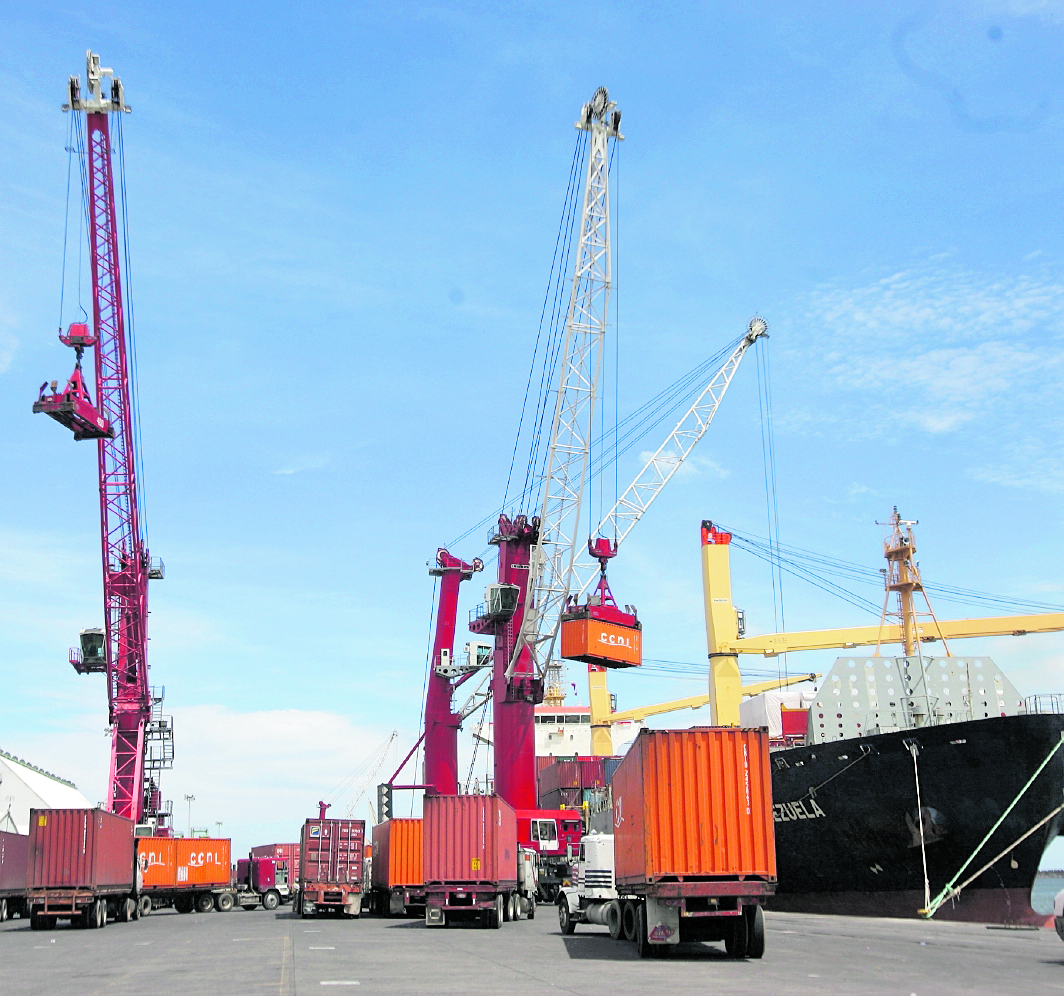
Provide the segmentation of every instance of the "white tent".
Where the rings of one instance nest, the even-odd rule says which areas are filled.
[[[790,709],[808,709],[815,697],[815,690],[811,691],[789,689],[785,690],[772,690],[744,699],[740,705],[740,724],[744,727],[768,727],[770,737],[775,738],[782,736],[782,724],[781,707],[785,706]]]
[[[92,805],[73,783],[46,772],[8,753],[0,751],[0,831],[15,832],[26,835],[29,831],[29,814],[31,809],[74,808],[90,808]]]

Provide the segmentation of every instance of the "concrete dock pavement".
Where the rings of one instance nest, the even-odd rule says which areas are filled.
[[[1064,991],[1064,945],[1052,931],[994,930],[980,925],[767,913],[767,949],[762,961],[731,961],[719,945],[683,945],[664,959],[640,960],[630,945],[611,940],[604,928],[579,926],[572,936],[561,936],[553,908],[541,907],[535,920],[504,924],[498,931],[466,927],[427,930],[421,921],[364,917],[355,921],[298,919],[286,910],[181,915],[163,910],[133,924],[110,924],[103,932],[62,926],[53,931],[35,932],[20,918],[0,925],[0,994],[11,996],[76,993],[80,996],[141,996],[159,992],[174,996],[304,996],[342,992],[368,994],[522,994],[553,992],[597,996],[654,996],[665,991],[801,996],[825,993],[864,996],[940,996]]]

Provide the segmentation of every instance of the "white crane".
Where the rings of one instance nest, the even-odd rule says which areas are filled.
[[[619,128],[621,114],[603,86],[583,108],[575,127],[590,133],[578,243],[563,342],[561,368],[547,459],[537,545],[532,549],[526,606],[507,672],[508,677],[527,646],[535,672],[542,677],[552,656],[560,614],[568,596],[589,461],[593,419],[611,286],[611,254],[609,200],[609,139],[622,140]]]

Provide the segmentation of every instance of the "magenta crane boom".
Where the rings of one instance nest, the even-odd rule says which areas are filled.
[[[172,734],[168,721],[152,713],[161,703],[149,686],[146,653],[148,579],[162,576],[162,564],[152,565],[144,538],[137,497],[132,405],[120,265],[109,115],[128,113],[122,85],[111,69],[101,68],[99,55],[87,53],[87,96],[82,95],[78,77],[70,76],[68,111],[85,114],[87,143],[83,170],[92,280],[93,328],[74,322],[59,339],[76,350],[76,367],[62,392],[42,386],[32,411],[45,413],[73,431],[75,440],[97,439],[105,630],[83,630],[81,650],[71,652],[71,662],[80,673],[106,673],[112,740],[109,786],[110,811],[139,823],[161,820],[160,794],[153,772],[170,765]],[[95,407],[81,370],[84,350],[95,346]],[[148,752],[151,739],[161,741],[161,750]],[[109,97],[103,93],[104,78],[110,78]]]

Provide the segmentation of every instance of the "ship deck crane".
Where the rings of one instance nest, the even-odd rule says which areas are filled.
[[[104,628],[83,630],[80,650],[71,651],[70,660],[79,673],[105,673],[112,739],[108,799],[110,811],[140,824],[149,819],[161,831],[165,818],[156,776],[172,762],[172,724],[160,714],[161,698],[149,686],[147,656],[148,580],[163,577],[163,564],[151,560],[145,539],[137,490],[133,411],[127,341],[126,312],[119,261],[120,248],[109,115],[120,130],[122,115],[129,113],[120,79],[91,51],[87,53],[87,94],[82,94],[78,76],[69,77],[67,112],[85,115],[86,137],[82,175],[87,212],[94,324],[72,323],[59,339],[75,350],[76,366],[62,392],[42,386],[32,411],[45,413],[73,432],[75,440],[97,440],[103,574]],[[95,348],[95,406],[92,401],[81,366],[85,349]]]
[[[890,531],[883,545],[886,559],[884,607],[879,625],[745,637],[739,637],[737,613],[732,602],[730,571],[731,534],[708,521],[702,523],[702,553],[707,635],[710,659],[710,701],[714,725],[739,725],[739,703],[742,694],[737,655],[756,652],[767,657],[789,652],[875,646],[877,655],[881,644],[902,643],[906,657],[914,655],[919,644],[952,639],[1064,631],[1064,612],[974,619],[938,620],[928,605],[926,613],[918,614],[913,604],[913,594],[924,591],[914,556],[916,548],[911,526],[916,523],[901,520],[895,507],[888,526]],[[892,595],[899,600],[896,614],[887,609]],[[894,614],[899,622],[886,622]]]

